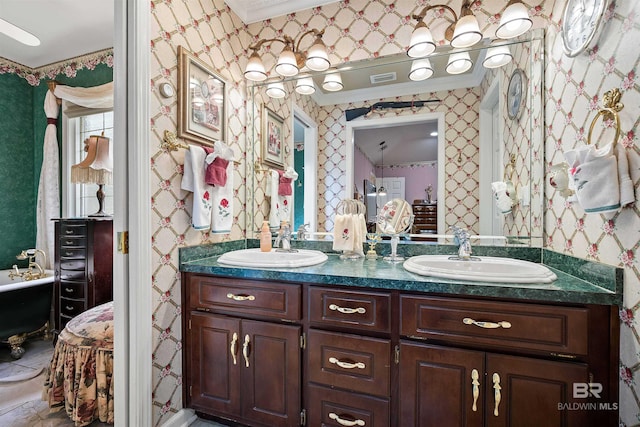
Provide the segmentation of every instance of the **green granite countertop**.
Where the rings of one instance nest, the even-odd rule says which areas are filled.
[[[398,290],[416,292],[521,299],[551,302],[581,303],[611,305],[622,305],[622,269],[615,267],[567,256],[543,249],[531,248],[474,247],[474,255],[507,256],[542,263],[549,267],[559,278],[551,284],[500,284],[443,279],[418,275],[405,270],[400,263],[389,263],[381,259],[373,260],[366,259],[342,260],[337,253],[327,250],[328,261],[314,266],[298,268],[251,268],[230,266],[217,263],[218,256],[225,252],[254,246],[254,242],[236,241],[219,244],[205,245],[180,249],[180,271],[252,279],[374,288],[384,290]],[[409,256],[420,254],[456,253],[451,245],[421,245],[403,247],[404,254],[399,247],[398,253]],[[295,246],[321,250],[327,247],[317,242],[300,242]],[[377,253],[384,253],[384,246]]]

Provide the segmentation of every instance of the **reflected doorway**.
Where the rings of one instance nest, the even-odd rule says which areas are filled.
[[[293,215],[294,227],[293,231],[297,230],[300,225],[307,224],[307,230],[312,233],[317,231],[317,182],[318,160],[318,127],[315,121],[299,107],[293,104],[292,127],[294,131],[294,168],[298,174],[298,178],[294,184],[293,204],[294,208]]]

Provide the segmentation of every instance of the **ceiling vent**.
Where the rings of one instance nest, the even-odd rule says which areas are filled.
[[[380,74],[372,75],[370,77],[371,84],[378,84],[390,82],[397,80],[397,77],[396,72],[387,72],[389,73],[384,73]]]

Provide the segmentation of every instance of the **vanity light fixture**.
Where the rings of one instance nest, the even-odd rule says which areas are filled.
[[[324,90],[331,91],[338,91],[344,88],[340,74],[337,72],[333,72],[325,75],[324,80],[322,86]]]
[[[448,62],[446,67],[446,71],[450,74],[460,74],[470,69],[473,64],[471,60],[468,52],[458,52],[452,53],[449,57]]]
[[[410,80],[415,81],[419,81],[427,79],[431,77],[434,73],[430,60],[427,58],[413,60],[410,72],[408,76]]]
[[[310,95],[314,93],[316,89],[312,77],[305,77],[299,79],[296,84],[296,92],[297,92],[303,95]]]
[[[265,43],[269,46],[275,42],[284,43],[284,48],[278,58],[275,68],[276,73],[285,77],[289,77],[297,75],[304,66],[314,71],[323,71],[328,69],[330,65],[326,48],[322,40],[323,32],[316,29],[312,29],[304,33],[298,38],[297,42],[289,36],[285,35],[281,38],[262,39],[249,47],[253,52],[250,57],[244,72],[244,76],[249,80],[256,81],[263,81],[267,79],[268,75],[258,51]],[[315,36],[315,40],[307,53],[300,51],[300,43],[307,35],[311,35]]]
[[[529,30],[533,24],[526,7],[521,0],[510,0],[501,17],[500,22],[495,34],[497,38],[506,39],[514,38]]]
[[[513,57],[508,46],[504,45],[500,46],[495,46],[488,48],[486,56],[483,62],[483,66],[486,68],[497,68],[505,65],[511,61]]]
[[[453,15],[453,23],[445,30],[445,39],[449,40],[452,47],[457,48],[461,48],[473,46],[481,40],[483,36],[480,30],[478,21],[471,9],[471,0],[465,0],[462,6],[460,14],[460,19],[451,7],[443,4],[426,6],[420,13],[412,16],[418,23],[412,34],[409,47],[407,51],[408,56],[415,58],[427,56],[434,52],[436,47],[431,32],[424,21],[427,12],[433,9],[439,9],[443,17],[446,10]]]
[[[267,86],[266,93],[269,97],[274,98],[283,98],[286,96],[286,92],[284,88],[284,84],[282,82],[278,81],[277,82],[273,82],[268,84]]]

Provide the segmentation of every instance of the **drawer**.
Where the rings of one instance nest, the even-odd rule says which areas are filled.
[[[87,241],[85,236],[79,236],[81,237],[73,236],[60,236],[59,240],[59,244],[61,248],[82,248],[86,247],[86,243]]]
[[[76,300],[64,298],[60,298],[60,315],[68,317],[74,317],[81,313],[85,311],[85,300]]]
[[[358,392],[388,397],[390,393],[390,369],[391,347],[390,340],[367,337],[309,329],[307,345],[308,351],[308,377],[310,381],[330,386]]]
[[[413,205],[412,208],[414,214],[431,213],[435,214],[437,211],[437,206],[435,205]]]
[[[86,264],[86,260],[84,259],[61,259],[60,262],[60,268],[64,270],[80,270],[84,272],[85,270]]]
[[[308,400],[307,425],[312,426],[334,427],[355,426],[380,427],[388,427],[392,424],[390,418],[390,406],[388,400],[371,396],[365,396],[358,394],[309,384]]]
[[[82,222],[62,222],[60,225],[60,237],[61,239],[66,236],[86,236],[87,232],[87,228],[86,223]]]
[[[69,282],[62,280],[59,285],[59,293],[61,297],[66,298],[81,299],[85,297],[85,283]]]
[[[86,278],[84,269],[78,270],[71,270],[61,269],[60,272],[60,280],[68,280],[81,281],[85,281]]]
[[[391,297],[389,293],[358,291],[338,290],[319,287],[310,287],[308,292],[309,304],[309,321],[319,326],[330,326],[355,327],[360,331],[369,331],[390,332],[391,302]]]
[[[301,289],[300,285],[206,276],[192,275],[189,285],[189,309],[202,310],[206,311],[215,310],[247,314],[287,320],[301,320]]]
[[[423,224],[436,224],[437,222],[437,217],[435,216],[415,216],[414,221],[414,225]]]
[[[491,345],[503,348],[524,349],[553,354],[586,355],[588,348],[588,309],[581,307],[568,307],[508,302],[489,302],[458,298],[412,296],[403,295],[400,299],[401,327],[401,335],[422,338],[470,344],[474,346],[482,346]]]
[[[86,259],[86,248],[75,248],[61,247],[60,250],[60,254],[61,260],[72,259]]]

